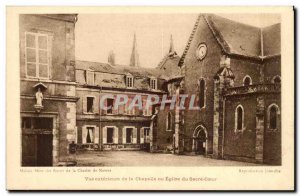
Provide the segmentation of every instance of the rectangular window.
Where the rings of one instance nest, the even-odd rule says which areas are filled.
[[[155,79],[150,79],[150,88],[153,89],[157,89],[157,80]]]
[[[93,142],[94,140],[94,128],[92,127],[87,127],[87,135],[86,142],[89,143],[95,143]]]
[[[50,56],[49,47],[49,43],[48,35],[46,34],[26,32],[25,35],[25,55],[26,69],[26,73],[27,77],[41,78],[45,78],[45,79],[49,78],[49,65],[50,59],[49,61]]]
[[[94,72],[88,71],[86,72],[87,84],[90,85],[94,85]]]
[[[25,129],[29,129],[33,127],[31,127],[32,123],[32,118],[28,117],[23,117],[22,119],[22,123],[21,127]]]
[[[89,113],[93,113],[93,109],[94,105],[93,107],[94,101],[94,97],[87,97],[87,112]]]
[[[127,76],[126,79],[126,86],[129,87],[133,87],[133,77],[129,76]]]
[[[114,128],[107,128],[107,143],[113,143]]]
[[[112,114],[113,109],[114,105],[114,99],[108,98],[107,101],[107,114]]]
[[[126,128],[126,143],[132,143],[132,140],[133,128]]]

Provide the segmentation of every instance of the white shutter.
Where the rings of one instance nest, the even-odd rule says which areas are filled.
[[[99,109],[98,108],[99,104],[97,102],[98,98],[97,100],[97,97],[94,97],[93,102],[93,113],[98,114],[99,113]]]
[[[132,134],[133,140],[132,138],[132,143],[135,144],[137,143],[137,128],[133,128],[133,132]]]
[[[103,144],[106,144],[107,142],[107,128],[105,127],[103,127],[102,134],[102,138]]]
[[[114,144],[118,144],[118,133],[119,129],[116,127],[114,128],[113,137],[113,142]]]
[[[122,143],[125,144],[126,142],[126,128],[123,128],[122,131]]]
[[[75,142],[77,145],[78,141],[78,130],[76,125],[75,127],[75,131],[74,129],[75,133]]]
[[[94,134],[94,142],[95,144],[99,144],[99,127],[95,127]]]
[[[82,129],[82,144],[86,144],[87,140],[86,142],[87,134],[87,130],[85,126],[83,126]]]
[[[143,144],[144,142],[144,128],[141,128],[140,131],[140,143]]]
[[[48,50],[48,56],[49,72],[49,77],[51,80],[52,76],[52,45],[53,35],[48,35],[48,46],[47,44]]]

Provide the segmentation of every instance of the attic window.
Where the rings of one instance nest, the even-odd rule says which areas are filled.
[[[86,71],[86,81],[88,85],[94,85],[94,72],[90,71]]]
[[[131,88],[132,86],[133,88],[133,77],[131,76],[126,76],[126,86]]]
[[[155,89],[156,91],[157,87],[157,79],[155,78],[151,78],[150,81],[150,87],[151,89]]]

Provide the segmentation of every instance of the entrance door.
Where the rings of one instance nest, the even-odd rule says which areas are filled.
[[[52,132],[53,122],[52,118],[28,117],[23,117],[22,120],[22,166],[52,166],[52,162],[53,138]]]
[[[206,154],[207,134],[206,129],[202,126],[201,125],[195,128],[197,129],[194,130],[193,139],[193,150],[195,154],[205,155]]]
[[[36,147],[37,143],[37,135],[35,134],[22,134],[22,166],[35,166],[37,161],[36,159],[37,149]]]
[[[196,153],[197,154],[204,155],[205,153],[206,148],[205,150],[205,148],[206,144],[205,146],[205,141],[204,141],[200,139],[198,139],[196,143],[196,151],[195,149]]]
[[[52,166],[52,138],[53,138],[52,134],[39,134],[37,138],[37,166]]]

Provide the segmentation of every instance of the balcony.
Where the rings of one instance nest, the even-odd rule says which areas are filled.
[[[275,84],[271,83],[273,84],[257,84],[253,85],[236,87],[228,88],[224,93],[225,96],[245,95],[249,94],[262,93],[280,93],[281,91],[281,84]]]

